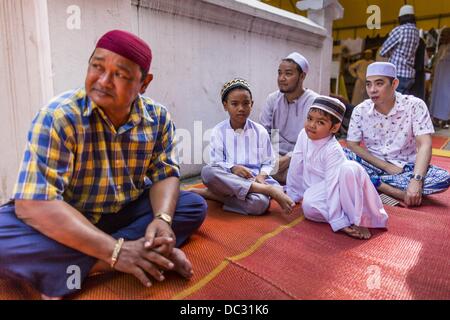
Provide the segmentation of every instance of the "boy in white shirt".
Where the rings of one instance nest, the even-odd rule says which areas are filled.
[[[210,164],[204,167],[201,173],[202,179],[207,189],[194,188],[189,190],[199,194],[205,198],[223,203],[224,210],[251,215],[262,215],[269,206],[270,198],[274,198],[285,212],[290,212],[295,204],[283,191],[282,187],[269,175],[276,163],[269,135],[263,126],[253,121],[248,119],[253,105],[252,97],[249,84],[245,80],[236,78],[226,83],[221,92],[221,96],[224,109],[229,113],[229,118],[215,126],[211,135],[210,152]]]
[[[330,224],[334,232],[341,231],[352,237],[360,239],[369,239],[371,234],[368,228],[386,228],[388,217],[384,209],[380,198],[368,175],[358,163],[347,160],[342,148],[333,135],[339,130],[345,111],[345,106],[339,100],[319,95],[314,101],[308,113],[304,128],[299,135],[293,153],[287,177],[287,193],[296,203],[303,199],[302,206],[306,218],[318,222],[326,222]]]

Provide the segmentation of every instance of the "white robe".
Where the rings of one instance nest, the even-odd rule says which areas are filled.
[[[302,205],[305,217],[313,221],[329,223],[334,232],[351,225],[375,228],[383,228],[387,226],[388,217],[378,194],[365,170],[356,162],[347,160],[341,146],[335,138],[330,136],[320,140],[310,140],[303,128],[299,135],[293,153],[288,173],[286,190],[288,194],[296,203],[303,199]]]

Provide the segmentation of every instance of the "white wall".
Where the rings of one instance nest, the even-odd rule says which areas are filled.
[[[53,93],[51,74],[51,67],[48,25],[40,21],[47,21],[47,7],[45,1],[14,0],[1,0],[0,5],[0,137],[0,203],[10,197],[11,191],[17,175],[20,162],[24,148],[27,134],[32,119],[40,105],[45,101],[52,97]]]
[[[324,73],[323,48],[328,39],[324,28],[303,17],[274,8],[254,0],[95,0],[1,0],[0,5],[0,89],[0,145],[1,149],[0,172],[0,202],[9,198],[18,170],[30,122],[37,110],[48,101],[50,97],[66,90],[83,85],[88,59],[98,38],[105,32],[113,28],[133,31],[147,41],[152,48],[154,57],[150,71],[156,76],[146,94],[168,107],[178,128],[188,130],[193,134],[195,121],[200,121],[203,133],[227,116],[221,109],[219,94],[222,84],[236,76],[246,78],[252,85],[255,103],[252,118],[258,119],[262,104],[268,93],[276,90],[276,77],[279,61],[293,50],[299,51],[308,58],[312,66],[306,81],[306,86],[324,93],[328,92]],[[70,5],[77,5],[81,11],[80,29],[67,29],[67,22],[71,15],[67,10]],[[186,176],[198,173],[202,165],[182,165],[182,174]],[[200,144],[192,145],[197,159],[192,155],[191,160],[199,160],[202,148]],[[197,138],[201,136],[200,130],[196,134]]]
[[[171,0],[149,1],[143,0],[138,8],[134,2],[134,9],[137,15],[133,29],[151,45],[153,52],[152,73],[156,76],[146,93],[168,107],[174,118],[177,128],[183,128],[194,134],[194,121],[201,123],[201,132],[198,127],[192,142],[193,155],[186,158],[196,163],[202,150],[200,135],[227,117],[222,107],[219,96],[222,85],[227,81],[235,77],[242,77],[250,82],[255,103],[251,118],[258,119],[263,104],[268,94],[277,89],[276,77],[279,61],[293,51],[299,51],[307,57],[311,64],[311,70],[306,79],[306,86],[315,90],[320,90],[319,67],[325,30],[302,17],[288,13],[281,16],[275,13],[280,11],[262,3],[256,3],[257,7],[234,1],[205,1],[187,0],[181,1]],[[182,175],[198,174],[202,164],[182,164]],[[203,147],[207,145],[206,138]]]
[[[53,70],[54,88],[55,95],[68,90],[84,85],[84,81],[87,68],[88,59],[93,51],[97,40],[106,32],[113,29],[119,29],[131,31],[132,8],[129,0],[47,0],[49,9],[49,17],[48,21],[50,33],[51,45],[51,54]],[[67,9],[71,6],[76,6],[80,8],[80,28],[68,29],[67,24],[68,18],[70,26],[72,13],[67,13]]]

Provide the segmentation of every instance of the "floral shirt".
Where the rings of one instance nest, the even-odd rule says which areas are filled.
[[[347,140],[349,141],[358,142],[362,141],[369,152],[373,155],[383,160],[398,166],[402,167],[409,162],[415,162],[416,156],[416,144],[415,137],[421,135],[435,133],[431,120],[428,109],[424,101],[411,95],[403,95],[397,92],[395,94],[395,105],[387,115],[382,114],[375,109],[374,104],[369,98],[354,108],[351,118]]]

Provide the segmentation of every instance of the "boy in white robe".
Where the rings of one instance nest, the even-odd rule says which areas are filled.
[[[194,188],[189,190],[199,194],[206,199],[213,200],[223,203],[223,210],[249,215],[260,215],[266,212],[269,206],[270,198],[274,198],[286,212],[290,212],[295,204],[283,191],[279,183],[270,176],[276,162],[269,135],[263,126],[248,119],[253,105],[251,92],[248,83],[242,79],[233,79],[225,84],[221,92],[222,103],[225,110],[229,113],[229,118],[216,125],[211,133],[210,154],[210,163],[203,168],[201,174],[203,182],[207,187],[206,189]]]
[[[302,206],[306,218],[315,221],[329,223],[334,232],[341,231],[352,237],[360,239],[369,239],[371,234],[368,228],[386,228],[388,217],[384,209],[380,198],[368,175],[360,165],[353,161],[347,160],[342,148],[334,136],[339,129],[345,112],[345,107],[338,99],[322,96],[315,99],[308,114],[304,129],[299,134],[293,153],[287,177],[287,193],[296,203],[303,199]]]

